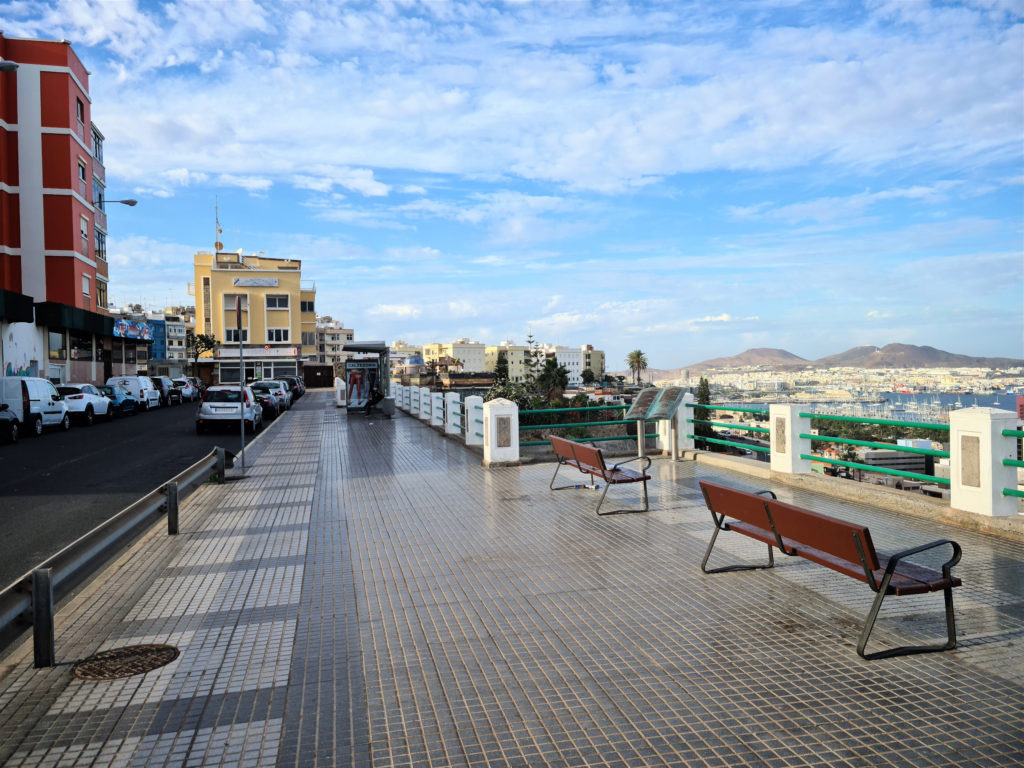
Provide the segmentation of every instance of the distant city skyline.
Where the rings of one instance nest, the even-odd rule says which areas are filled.
[[[303,275],[317,282],[317,311],[343,321],[359,338],[424,343],[470,337],[491,345],[507,338],[604,349],[609,370],[624,367],[626,353],[640,347],[653,368],[670,369],[759,347],[781,348],[811,360],[861,345],[915,344],[972,356],[1024,358],[1024,73],[1024,8],[1002,0],[953,2],[547,3],[197,2],[73,2],[58,0],[0,7],[0,27],[8,37],[67,38],[89,70],[93,120],[104,134],[108,198],[138,198],[137,207],[110,206],[110,301],[158,306],[188,303],[194,252],[214,248],[216,198],[225,249],[303,260]]]

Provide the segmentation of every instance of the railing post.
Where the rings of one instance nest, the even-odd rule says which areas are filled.
[[[429,387],[419,387],[419,410],[417,416],[422,420],[428,420],[430,415],[431,399],[431,393]]]
[[[519,455],[519,427],[518,408],[515,403],[503,398],[499,398],[486,402],[483,407],[484,419],[484,466],[518,464],[520,460]]]
[[[464,411],[463,415],[465,427],[465,438],[467,446],[481,446],[485,443],[483,437],[484,429],[483,423],[477,423],[477,420],[483,420],[482,409],[484,405],[483,397],[478,396],[468,396],[464,402]]]
[[[216,459],[216,467],[217,483],[221,484],[226,481],[226,455],[224,447],[215,447]]]
[[[798,437],[801,433],[810,435],[810,418],[799,416],[800,407],[796,405],[769,405],[770,449],[770,467],[772,471],[790,474],[805,474],[811,472],[811,461],[800,458],[801,454],[811,455],[811,439]]]
[[[460,419],[460,395],[456,392],[448,392],[444,394],[445,408],[445,435],[457,435],[460,431],[459,427]]]
[[[444,393],[434,391],[431,395],[431,406],[429,422],[431,426],[443,426],[445,422],[444,401]]]
[[[33,630],[34,666],[38,668],[52,667],[55,663],[55,647],[53,613],[53,599],[52,568],[40,568],[33,571],[31,579],[31,603]]]
[[[950,413],[950,506],[955,509],[988,516],[1015,515],[1019,504],[1016,498],[1002,495],[1003,488],[1017,489],[1017,468],[1001,464],[1003,459],[1016,459],[1016,438],[1002,436],[1001,431],[1017,429],[1017,417],[1014,412],[990,408],[973,407],[955,410]]]
[[[169,535],[178,535],[179,498],[178,487],[176,482],[170,482],[166,487],[167,522]]]

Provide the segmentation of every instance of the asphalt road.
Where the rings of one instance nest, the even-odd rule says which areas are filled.
[[[71,542],[202,458],[218,445],[235,454],[240,450],[241,437],[237,429],[197,435],[194,426],[196,405],[185,403],[106,422],[99,420],[91,428],[76,424],[67,432],[46,430],[41,437],[22,437],[17,444],[0,444],[0,590]]]

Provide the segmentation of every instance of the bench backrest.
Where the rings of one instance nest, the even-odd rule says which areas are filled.
[[[606,469],[602,453],[599,449],[552,435],[547,436],[557,456],[603,471]]]
[[[709,510],[719,515],[724,515],[744,522],[765,530],[770,530],[768,518],[764,504],[767,497],[707,481],[700,481],[700,486]]]
[[[874,571],[879,569],[879,561],[868,528],[862,525],[848,522],[776,500],[766,499],[765,503],[779,533],[785,539],[795,542],[800,556],[866,581],[861,560],[861,551],[869,569]],[[850,567],[843,567],[843,563],[850,563]]]

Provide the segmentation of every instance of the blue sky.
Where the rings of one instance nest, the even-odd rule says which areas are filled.
[[[280,2],[191,0],[166,2],[0,2],[0,28],[9,36],[68,38],[92,74],[93,119],[104,133],[109,198],[138,197],[137,208],[110,207],[111,299],[157,306],[187,302],[193,252],[213,248],[215,196],[226,248],[303,259],[303,276],[317,281],[318,311],[342,320],[361,338],[431,342],[466,336],[488,343],[525,339],[604,348],[614,369],[632,348],[645,350],[652,367],[669,368],[758,347],[780,347],[809,360],[863,344],[912,343],[973,355],[1024,356],[1024,6],[1017,0],[846,2],[774,0],[723,3],[453,2]]]

